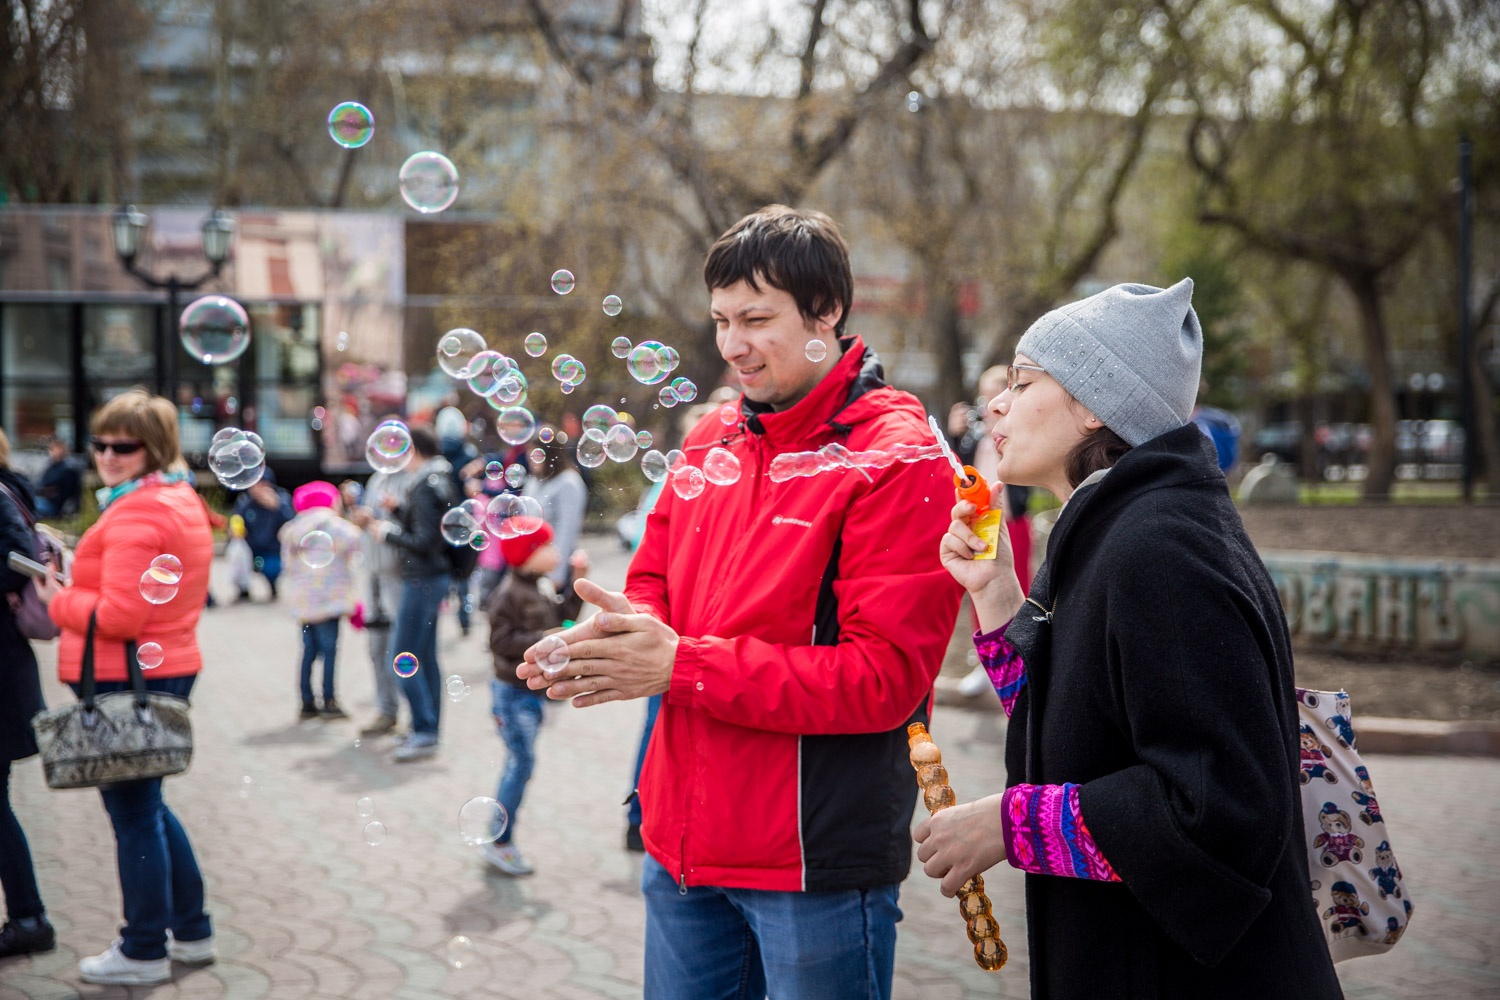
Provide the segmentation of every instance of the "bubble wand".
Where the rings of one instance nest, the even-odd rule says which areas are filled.
[[[1002,521],[1002,511],[990,508],[990,486],[974,466],[962,465],[952,450],[935,417],[929,414],[928,423],[944,456],[954,470],[954,479],[957,499],[971,503],[976,509],[970,520],[970,526],[981,539],[986,542],[986,549],[974,555],[976,560],[992,560],[996,558],[996,546]]]
[[[1008,951],[1001,937],[981,875],[976,874],[961,886],[958,893],[959,910],[966,922],[967,933],[973,945],[976,964],[987,971],[998,971],[1008,960]],[[931,739],[924,724],[913,723],[908,726],[910,763],[917,772],[917,781],[923,792],[924,803],[932,815],[955,804],[956,797],[948,782],[947,772],[941,761],[941,752]]]

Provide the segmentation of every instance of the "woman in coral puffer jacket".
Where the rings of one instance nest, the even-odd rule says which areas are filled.
[[[71,584],[60,588],[54,581],[37,587],[61,633],[58,655],[60,680],[77,686],[90,617],[95,616],[95,673],[100,693],[128,688],[125,654],[127,640],[161,645],[162,662],[145,674],[147,689],[187,697],[202,663],[195,630],[206,599],[213,543],[206,507],[195,491],[180,452],[176,409],[170,401],[134,388],[109,400],[93,417],[91,444],[103,488],[99,491],[100,518],[81,538],[73,560]],[[181,823],[164,801],[159,777],[101,787],[102,801],[114,827],[125,921],[120,937],[106,952],[79,962],[80,975],[85,982],[150,985],[170,979],[171,959],[202,965],[214,959],[211,923],[204,911],[203,882],[191,844]],[[143,597],[141,581],[155,557],[175,555],[182,566],[175,596],[159,604]]]

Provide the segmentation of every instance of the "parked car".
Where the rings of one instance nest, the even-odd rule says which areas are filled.
[[[1287,421],[1268,424],[1256,431],[1252,438],[1252,453],[1246,456],[1247,461],[1256,460],[1268,453],[1273,453],[1281,460],[1290,463],[1299,463],[1303,431],[1301,421]]]

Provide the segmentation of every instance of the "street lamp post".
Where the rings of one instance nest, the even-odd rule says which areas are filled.
[[[125,205],[112,216],[112,234],[115,251],[126,271],[150,288],[167,290],[168,299],[167,331],[178,320],[180,293],[194,291],[211,279],[218,276],[227,257],[234,226],[233,220],[224,211],[216,209],[206,218],[201,227],[203,252],[210,265],[208,270],[193,280],[183,280],[175,272],[162,279],[147,273],[138,266],[137,257],[142,237],[150,218],[132,205]],[[176,352],[171,349],[171,337],[163,335],[163,328],[158,324],[156,340],[156,379],[161,392],[169,398],[176,398]]]

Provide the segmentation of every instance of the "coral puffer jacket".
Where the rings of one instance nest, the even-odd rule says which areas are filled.
[[[91,612],[97,611],[95,643],[96,680],[126,681],[124,645],[127,639],[160,644],[164,653],[161,665],[145,673],[147,679],[195,675],[202,667],[195,630],[207,596],[213,541],[206,508],[190,484],[146,485],[116,499],[79,541],[72,566],[72,585],[63,589],[49,605],[50,617],[62,629],[58,654],[59,680],[70,683],[79,681],[86,632]],[[184,567],[175,598],[161,604],[151,604],[140,593],[140,579],[157,555],[174,554]]]
[[[664,697],[642,774],[643,838],[649,852],[683,884],[790,891],[865,888],[900,882],[911,868],[910,824],[918,790],[908,760],[905,726],[926,718],[930,693],[954,627],[961,589],[940,566],[938,552],[955,497],[950,472],[940,459],[863,470],[847,468],[774,483],[768,473],[774,457],[838,443],[854,452],[933,443],[923,409],[915,397],[885,385],[878,360],[856,339],[837,366],[805,399],[780,413],[745,404],[744,422],[727,428],[716,411],[694,427],[684,446],[690,464],[702,467],[711,447],[726,447],[742,465],[740,479],[685,500],[669,487],[657,502],[630,570],[626,592],[634,605],[661,618],[680,635],[670,688]]]

